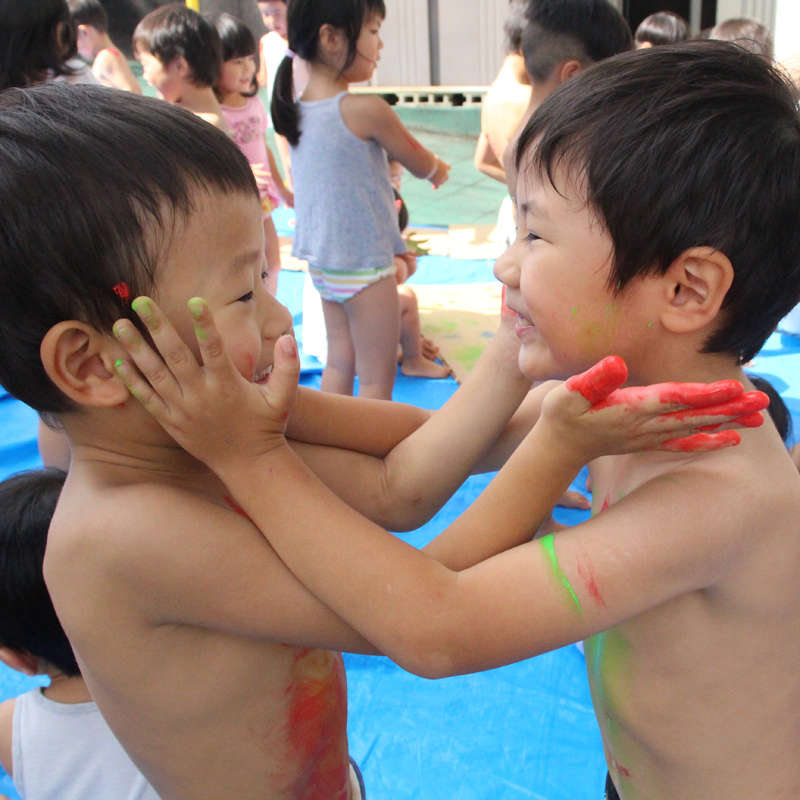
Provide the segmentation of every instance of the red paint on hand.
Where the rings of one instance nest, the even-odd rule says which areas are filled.
[[[569,378],[566,383],[566,388],[571,391],[577,391],[589,402],[594,405],[605,399],[626,381],[628,374],[627,367],[623,359],[617,356],[609,356],[584,373]]]
[[[685,420],[703,416],[728,416],[736,418],[737,422],[747,427],[757,427],[764,421],[759,412],[769,406],[769,399],[767,395],[761,392],[753,391],[723,402],[708,406],[673,412],[664,416],[680,420]],[[762,421],[756,422],[756,416]]]
[[[675,452],[705,452],[718,450],[737,445],[741,442],[741,436],[735,431],[725,431],[717,434],[699,433],[691,436],[669,440],[663,443],[660,449]]]

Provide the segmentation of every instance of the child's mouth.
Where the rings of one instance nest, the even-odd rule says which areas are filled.
[[[515,329],[516,335],[520,338],[528,332],[537,330],[534,323],[521,315],[517,312],[517,322]]]
[[[254,383],[263,385],[267,383],[274,367],[272,365],[267,368],[255,374],[253,379]]]

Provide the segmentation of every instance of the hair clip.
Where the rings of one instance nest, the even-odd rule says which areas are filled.
[[[119,297],[123,302],[128,302],[130,298],[130,290],[126,282],[123,281],[114,286],[113,290]]]
[[[287,48],[284,56],[293,60],[296,56],[295,52],[288,48]]]

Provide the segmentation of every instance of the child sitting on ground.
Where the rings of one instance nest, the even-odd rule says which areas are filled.
[[[220,72],[222,60],[222,48],[219,36],[213,24],[196,12],[182,4],[176,3],[160,7],[146,15],[137,26],[133,35],[133,52],[142,65],[144,79],[157,91],[159,97],[186,109],[226,132],[228,127],[213,89]]]
[[[139,338],[130,348],[158,393],[127,369],[130,387],[181,444],[211,466],[289,568],[315,595],[401,666],[430,678],[489,669],[584,639],[589,681],[608,765],[607,798],[654,800],[790,800],[800,793],[800,734],[797,709],[800,692],[800,478],[773,424],[748,433],[738,448],[698,456],[691,444],[673,452],[622,455],[593,460],[594,518],[573,528],[529,542],[458,573],[367,523],[330,495],[324,496],[279,437],[295,365],[276,363],[268,398],[232,370],[205,307],[200,315],[205,368],[198,367],[156,316],[151,329],[173,370],[168,371]],[[705,42],[647,49],[608,60],[569,81],[537,110],[519,139],[518,238],[494,269],[507,288],[507,305],[518,313],[519,367],[531,378],[568,377],[612,352],[625,358],[630,394],[655,381],[726,379],[747,382],[743,368],[800,298],[800,124],[793,85],[767,61],[729,43]],[[487,536],[536,524],[544,491],[549,506],[583,465],[579,445],[548,430],[549,398],[539,421],[490,486],[453,527],[473,525]],[[595,403],[597,385],[580,375],[566,383]],[[603,361],[607,380],[625,381],[621,359]]]
[[[0,97],[0,158],[7,179],[0,183],[0,207],[13,207],[0,248],[0,384],[47,417],[58,416],[72,446],[72,463],[48,537],[44,572],[55,608],[79,660],[88,687],[115,735],[160,796],[186,800],[227,798],[318,797],[359,800],[359,787],[348,766],[346,684],[340,650],[376,651],[292,576],[217,476],[178,446],[126,389],[125,349],[110,332],[115,320],[130,313],[131,298],[153,292],[188,342],[196,330],[185,303],[199,294],[206,297],[245,380],[279,396],[283,374],[271,375],[274,357],[290,344],[291,315],[265,290],[262,216],[259,192],[247,160],[228,136],[177,106],[96,87],[46,86]],[[494,469],[537,413],[543,397],[516,367],[518,345],[507,325],[492,342],[454,398],[425,425],[430,413],[412,407],[343,397],[309,390],[298,392],[290,419],[291,446],[343,500],[389,529],[417,528],[437,511],[483,456],[483,469]],[[563,423],[564,442],[580,439],[581,458],[619,448],[638,451],[699,425],[721,421],[716,411],[686,420],[657,413],[685,407],[647,393],[639,411],[616,406]],[[448,535],[434,545],[435,554],[452,568],[516,543],[520,531],[499,529],[479,548]],[[742,393],[741,385],[709,388],[705,404]],[[138,342],[132,327],[117,327],[124,341]],[[563,388],[559,390],[583,410],[590,404]],[[290,527],[302,526],[306,511],[300,503]],[[249,431],[254,440],[270,444],[259,425]],[[304,478],[286,496],[303,495]],[[264,483],[265,496],[274,495],[271,478]],[[503,431],[522,401],[521,414]],[[102,172],[84,166],[103,162]]]
[[[67,0],[76,29],[77,37],[77,47],[79,55],[91,65],[92,73],[99,82],[107,86],[140,94],[142,90],[125,57],[115,46],[108,33],[108,18],[106,10],[99,0]]]
[[[265,251],[267,262],[267,287],[274,296],[277,292],[278,278],[281,266],[280,244],[271,213],[282,202],[293,208],[294,202],[293,194],[284,184],[271,151],[266,142],[267,122],[266,110],[257,95],[258,86],[255,80],[256,65],[255,61],[256,47],[254,38],[249,28],[230,14],[222,13],[214,19],[222,45],[222,64],[215,90],[233,140],[240,147],[250,163],[260,189],[264,219]]]
[[[0,762],[23,800],[54,800],[58,798],[101,798],[105,800],[158,800],[156,794],[116,740],[101,715],[86,686],[68,640],[53,609],[42,572],[48,529],[66,476],[63,471],[53,469],[17,474],[0,484],[0,660],[10,668],[30,676],[48,675],[50,684],[0,704]]]

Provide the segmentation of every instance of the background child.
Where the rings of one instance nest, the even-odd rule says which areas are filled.
[[[213,90],[220,73],[222,58],[222,48],[218,33],[212,23],[183,4],[175,3],[158,8],[146,15],[136,27],[133,37],[133,50],[143,69],[143,77],[158,93],[160,98],[183,107],[219,128],[227,132],[227,125]]]
[[[652,14],[642,21],[635,32],[634,41],[637,49],[660,45],[675,44],[685,41],[689,38],[691,31],[687,21],[673,12],[666,11]]]
[[[107,723],[160,796],[181,799],[273,796],[358,798],[348,764],[345,676],[339,650],[376,651],[294,579],[218,477],[180,447],[131,396],[119,373],[129,380],[122,341],[139,346],[134,327],[113,323],[130,309],[130,298],[151,290],[195,350],[186,367],[202,352],[194,342],[195,323],[185,304],[199,293],[207,298],[241,377],[278,396],[284,375],[270,370],[288,343],[292,317],[264,288],[263,227],[259,193],[247,160],[228,136],[189,113],[159,101],[94,87],[45,86],[0,97],[0,157],[8,178],[0,183],[0,207],[13,202],[12,234],[0,238],[0,384],[44,415],[57,415],[70,440],[73,461],[48,536],[45,575],[54,606],[80,661],[82,674]],[[379,524],[396,529],[416,527],[434,514],[491,446],[503,439],[505,426],[520,403],[542,402],[516,367],[518,345],[507,326],[493,339],[455,399],[434,415],[435,426],[421,425],[430,416],[419,409],[310,391],[299,392],[290,417],[291,445],[339,496]],[[630,424],[640,421],[650,444],[717,417],[647,420],[664,407],[649,393],[643,416],[628,409],[591,414],[579,430],[582,442],[598,442],[596,422],[616,421],[610,440],[640,449],[641,434],[630,441]],[[446,539],[437,543],[439,557],[466,565],[476,550]],[[510,545],[502,529],[491,536],[491,547]],[[269,446],[260,423],[249,435]],[[105,170],[85,170],[84,164],[100,162]],[[469,408],[468,436],[459,435]],[[47,202],[58,186],[60,203]]]
[[[25,87],[56,78],[75,80],[79,77],[86,81],[85,72],[93,82],[93,78],[84,65],[74,63],[74,57],[77,53],[75,31],[70,15],[66,0],[43,0],[33,3],[28,0],[6,0],[0,7],[0,91],[10,87]]]
[[[774,45],[772,35],[769,29],[757,20],[748,18],[727,19],[713,27],[709,33],[709,38],[713,40],[729,41],[734,43],[751,53],[763,56],[771,61],[774,57]]]
[[[99,82],[107,86],[141,94],[141,87],[135,77],[124,55],[115,46],[108,33],[108,19],[106,10],[99,0],[67,0],[76,29],[78,54],[91,65],[92,73]]]
[[[53,608],[42,573],[48,530],[66,475],[60,470],[52,469],[18,474],[0,483],[0,658],[9,667],[30,676],[46,675],[51,679],[48,687],[36,689],[0,704],[0,763],[13,780],[22,800],[49,800],[53,798],[102,798],[106,800],[157,800],[157,796],[114,737],[91,698],[70,645]]]
[[[800,743],[795,698],[800,697],[800,536],[800,479],[773,425],[747,432],[740,447],[697,456],[690,445],[672,453],[620,455],[591,462],[595,516],[576,527],[526,543],[461,572],[433,561],[314,491],[290,492],[289,470],[304,474],[279,439],[281,406],[271,394],[273,447],[268,454],[252,443],[252,426],[263,423],[264,398],[243,379],[214,382],[234,372],[208,360],[176,379],[139,339],[133,348],[164,390],[155,395],[130,372],[137,393],[188,449],[211,464],[282,558],[309,589],[401,665],[428,678],[484,670],[585,639],[587,671],[608,765],[607,797],[692,800],[794,797],[800,782]],[[495,267],[507,290],[507,305],[518,313],[519,365],[530,378],[567,377],[607,353],[621,353],[629,367],[615,378],[631,385],[608,399],[621,403],[650,381],[714,378],[747,382],[743,369],[800,297],[800,128],[793,85],[767,62],[731,44],[709,42],[648,49],[611,59],[566,83],[534,115],[519,141],[519,237]],[[539,429],[556,410],[546,399],[541,418],[496,478],[458,523],[463,534],[479,537],[535,522],[531,496],[546,488],[551,503],[582,466],[581,442]],[[190,356],[177,354],[158,317],[157,340],[182,372]],[[566,381],[590,402],[597,401],[596,384],[581,374]],[[203,318],[204,353],[223,351],[209,319]],[[618,357],[608,357],[606,379],[621,366]],[[276,493],[264,500],[266,479]]]
[[[271,151],[266,142],[267,116],[263,104],[256,94],[255,65],[256,45],[250,29],[233,16],[223,13],[214,19],[222,44],[222,66],[215,87],[228,128],[234,141],[242,149],[253,169],[261,194],[264,217],[265,253],[267,260],[267,287],[274,296],[277,292],[278,276],[281,264],[279,239],[271,215],[273,209],[282,202],[293,208],[294,197],[284,184]]]
[[[287,12],[290,49],[308,62],[311,78],[298,106],[293,99],[291,55],[284,58],[277,75],[272,109],[275,131],[285,136],[291,145],[297,219],[293,255],[309,262],[309,271],[322,299],[329,351],[321,385],[325,391],[352,395],[355,375],[359,376],[359,395],[390,400],[396,373],[396,353],[399,334],[399,312],[394,257],[407,251],[398,229],[387,156],[397,159],[416,176],[428,179],[437,187],[446,181],[450,166],[421,146],[407,131],[384,99],[348,94],[349,82],[367,80],[373,73],[381,54],[380,25],[386,11],[382,0],[293,0]]]

